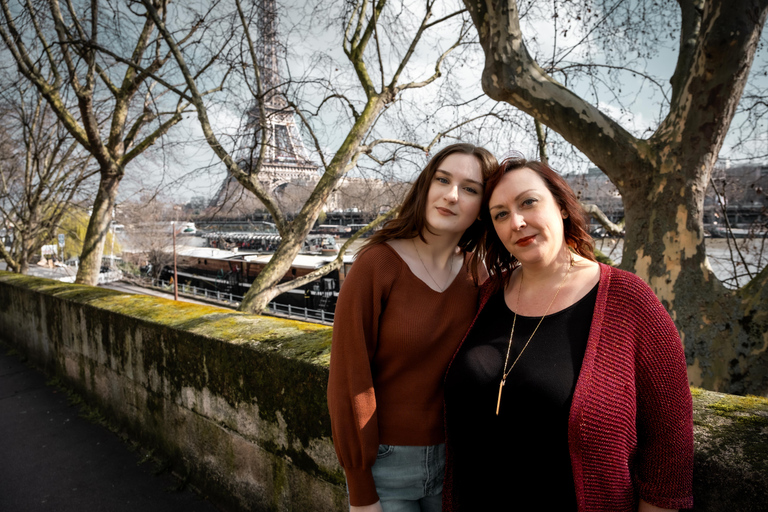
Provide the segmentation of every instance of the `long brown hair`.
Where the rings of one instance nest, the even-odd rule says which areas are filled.
[[[589,260],[595,261],[592,237],[588,233],[588,224],[586,214],[572,189],[560,175],[546,164],[538,161],[529,161],[522,157],[513,157],[504,160],[486,182],[481,210],[481,217],[486,226],[485,232],[479,244],[480,248],[472,258],[483,260],[492,278],[496,281],[495,285],[497,289],[507,285],[513,269],[518,265],[518,261],[506,248],[495,231],[489,211],[489,204],[491,196],[505,174],[520,169],[526,168],[532,170],[541,177],[561,210],[568,215],[563,219],[564,227],[564,236],[566,244],[572,251]]]
[[[424,230],[428,228],[426,224],[426,209],[428,192],[434,176],[441,163],[450,155],[456,153],[461,153],[475,156],[479,161],[483,184],[498,166],[496,158],[488,151],[483,148],[467,143],[458,143],[447,146],[434,155],[420,174],[412,186],[403,202],[397,217],[387,222],[381,229],[371,236],[361,249],[363,251],[392,239],[409,239],[418,236],[424,239],[423,234]],[[476,220],[463,234],[458,245],[463,251],[468,252],[474,251],[481,238],[484,227],[480,220]]]

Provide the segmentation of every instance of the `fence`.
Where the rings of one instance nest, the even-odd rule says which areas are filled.
[[[331,325],[334,319],[334,313],[320,309],[313,309],[287,304],[283,304],[273,301],[268,304],[266,313],[278,316],[304,320]],[[224,292],[220,290],[212,290],[187,284],[179,284],[178,289],[180,294],[225,303],[233,307],[239,306],[242,301],[243,297],[229,292]],[[168,292],[173,290],[173,283],[159,279],[154,281],[152,287]]]

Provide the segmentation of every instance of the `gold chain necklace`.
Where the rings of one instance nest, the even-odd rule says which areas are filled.
[[[574,260],[571,254],[567,270],[556,292],[548,306],[544,314],[541,318],[522,349],[508,370],[507,367],[512,344],[517,314],[515,311],[509,339],[508,349],[506,355],[502,377],[500,382],[496,408],[496,414],[498,417],[502,393],[506,380],[525,350],[540,326],[563,286],[566,279],[569,274],[570,270],[574,264]],[[518,290],[517,304],[519,308],[520,294],[523,282],[522,268],[521,270],[521,278]]]
[[[420,255],[419,251],[416,245],[415,238],[412,238],[411,240],[418,257],[423,267],[431,279],[438,289],[439,292],[441,293],[447,288],[451,281],[450,278],[452,274],[452,270],[454,262],[453,254],[451,257],[450,267],[451,271],[449,276],[449,280],[445,287],[441,287],[437,282],[428,269]]]

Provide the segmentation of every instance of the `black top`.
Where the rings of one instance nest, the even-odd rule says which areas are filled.
[[[571,402],[585,352],[598,289],[597,284],[585,297],[566,309],[545,317],[524,353],[509,375],[503,390],[499,415],[494,414],[514,315],[505,303],[502,291],[490,298],[453,362],[446,379],[445,395],[447,430],[451,432],[454,468],[453,492],[461,510],[535,510],[543,508],[561,511],[577,510],[576,499],[568,445],[568,419]],[[507,370],[511,366],[541,318],[518,315]]]

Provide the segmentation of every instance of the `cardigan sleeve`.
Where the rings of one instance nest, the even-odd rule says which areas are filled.
[[[399,266],[387,257],[386,248],[373,247],[360,255],[353,265],[342,286],[336,305],[327,396],[335,450],[346,475],[351,506],[363,506],[375,503],[378,498],[371,470],[378,452],[379,437],[371,363],[378,343],[379,319],[384,307],[391,284],[399,272]]]
[[[636,304],[643,305],[636,341],[637,430],[638,448],[634,478],[639,497],[649,503],[663,508],[676,509],[692,507],[693,445],[692,402],[683,347],[675,325],[667,312],[648,286],[640,281]]]

